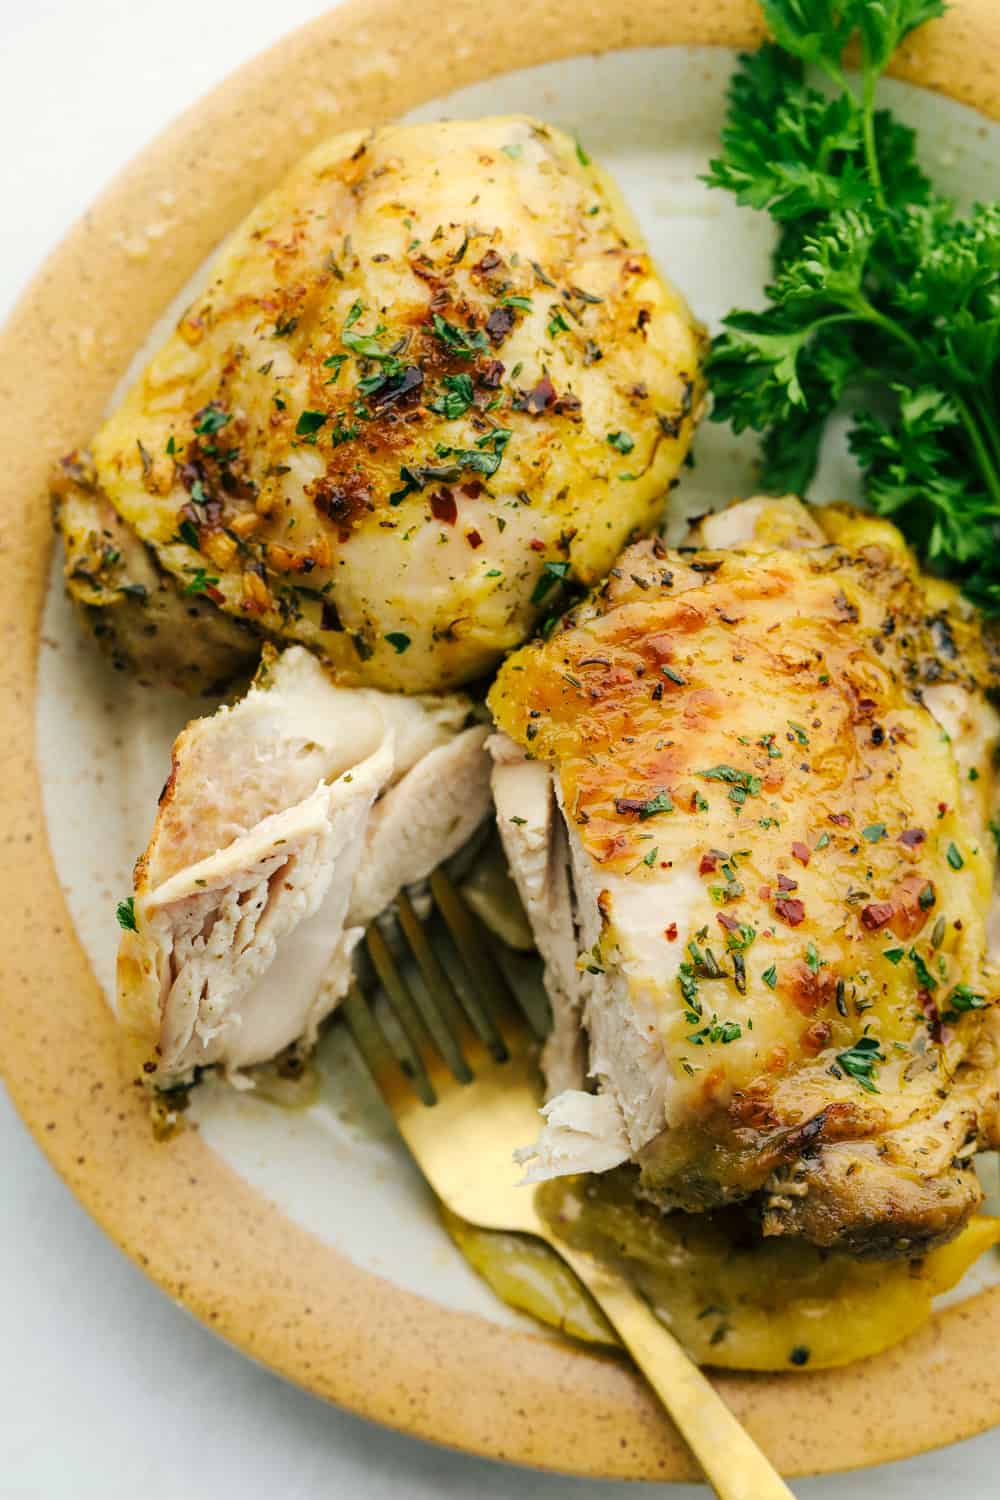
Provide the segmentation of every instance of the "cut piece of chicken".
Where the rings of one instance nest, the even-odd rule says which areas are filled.
[[[119,1010],[146,1080],[161,1088],[188,1082],[200,1067],[221,1064],[231,1073],[274,1056],[295,1041],[308,1045],[349,984],[351,951],[368,921],[409,882],[422,879],[468,839],[489,810],[489,766],[483,726],[466,727],[472,705],[464,697],[418,698],[335,686],[309,652],[294,646],[279,656],[269,647],[252,690],[233,706],[192,724],[179,736],[149,847],[139,861],[118,966]]]
[[[544,966],[544,983],[552,1007],[553,1025],[541,1056],[548,1097],[583,1085],[585,1073],[581,1016],[583,976],[577,966],[578,947],[570,888],[567,847],[548,768],[527,759],[523,751],[505,736],[498,736],[488,743],[493,757],[492,789],[501,840],[522,906],[530,922]]]
[[[83,455],[73,455],[57,476],[57,523],[68,535],[75,522],[66,494],[109,505],[183,592],[272,638],[303,642],[325,656],[342,678],[411,693],[445,687],[480,676],[527,636],[563,581],[591,584],[604,575],[629,536],[654,529],[703,405],[702,329],[653,265],[639,229],[610,180],[559,130],[516,117],[389,127],[343,134],[311,153],[230,237],[195,301]],[[123,627],[124,549],[115,544],[94,585],[71,561],[67,582],[120,660],[151,676],[164,662],[162,640]],[[224,639],[206,674],[216,681],[233,665]]]
[[[879,1255],[907,1253],[955,1233],[980,1197],[970,1157],[1000,1135],[993,1009],[1000,987],[987,958],[985,920],[993,883],[993,843],[987,830],[999,720],[984,698],[994,670],[979,624],[953,592],[921,578],[897,531],[886,523],[837,508],[806,513],[789,500],[736,507],[708,528],[740,549],[672,552],[656,541],[630,547],[604,585],[548,638],[507,659],[489,698],[499,728],[552,775],[569,839],[579,944],[589,975],[584,1007],[591,1079],[616,1107],[605,1119],[602,1149],[613,1150],[621,1120],[647,1196],[693,1210],[760,1192],[766,1229]],[[574,1103],[553,1114],[535,1149],[536,1170],[585,1156],[595,1129]],[[968,737],[958,755],[935,713]]]
[[[484,749],[488,731],[485,725],[475,725],[422,756],[385,794],[373,810],[364,859],[352,892],[349,920],[362,928],[390,904],[400,889],[423,881],[444,859],[467,842],[486,815],[490,802],[490,760]]]
[[[619,1165],[629,1158],[630,1148],[621,1113],[613,1096],[606,1092],[590,1093],[576,1089],[567,1089],[545,1103],[541,1111],[546,1126],[539,1142],[515,1153],[516,1158],[526,1164],[525,1183],[533,1183],[582,1172],[601,1173]]]

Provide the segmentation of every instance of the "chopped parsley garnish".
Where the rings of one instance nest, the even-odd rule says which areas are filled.
[[[543,564],[542,573],[536,583],[531,596],[531,603],[535,605],[541,604],[558,582],[566,578],[570,565],[565,561],[548,561]]]
[[[698,982],[693,965],[686,960],[681,962],[678,973],[678,981],[684,1003],[695,1013],[691,1018],[691,1025],[700,1017],[700,1004],[698,996]]]
[[[501,150],[512,159],[517,160],[523,155],[523,145],[516,143],[502,145]]]
[[[701,1046],[707,1043],[729,1044],[742,1036],[742,1026],[737,1022],[729,1020],[720,1022],[717,1016],[713,1015],[711,1022],[685,1038],[694,1045]]]
[[[723,782],[730,785],[729,799],[738,806],[742,805],[748,796],[759,795],[762,788],[762,780],[754,774],[728,765],[720,765],[693,773],[704,779]]]
[[[501,306],[515,307],[524,311],[533,311],[533,303],[531,298],[523,295],[506,295],[501,300]]]
[[[299,415],[295,431],[297,436],[304,437],[314,437],[328,420],[329,414],[324,412],[313,410],[303,410]]]
[[[937,988],[937,981],[931,974],[925,961],[915,949],[911,948],[908,955],[913,964],[919,986],[931,992]]]
[[[335,424],[330,433],[332,447],[337,447],[356,438],[360,430],[356,424],[346,423],[343,413],[338,413]]]
[[[445,376],[443,380],[444,391],[429,403],[430,409],[449,420],[454,420],[462,416],[472,404],[474,399],[474,391],[471,377],[465,373]]]
[[[946,1009],[944,1015],[950,1019],[960,1013],[987,1008],[988,1003],[985,995],[975,992],[966,983],[958,983],[948,994],[945,998]]]
[[[336,354],[324,359],[323,366],[333,371],[331,376],[325,384],[332,385],[337,383],[342,367],[348,361],[349,356],[342,354]]]
[[[687,682],[685,678],[675,670],[669,666],[665,664],[661,666],[661,673],[678,686],[686,686]]]
[[[591,159],[578,138],[575,143],[575,149],[578,162],[585,167],[591,165]]]
[[[873,843],[881,841],[886,836],[886,825],[883,823],[874,823],[865,827],[862,831],[862,837],[867,841]]]
[[[559,333],[571,331],[561,309],[556,303],[550,307],[550,320],[547,326],[547,333],[550,338],[556,338]]]
[[[777,973],[776,966],[772,963],[768,968],[763,971],[761,975],[762,980],[771,990],[775,989],[777,982]]]
[[[634,440],[627,432],[621,431],[607,433],[606,438],[607,443],[621,454],[626,455],[634,450],[635,444]]]
[[[403,632],[391,632],[386,634],[385,638],[393,647],[397,654],[401,654],[407,650],[411,644],[411,638]]]
[[[668,792],[662,788],[649,798],[620,797],[615,799],[615,807],[619,814],[633,813],[638,815],[640,822],[662,813],[668,813],[674,810],[672,801]]]
[[[876,1065],[885,1061],[884,1055],[880,1053],[878,1041],[873,1037],[863,1036],[848,1049],[836,1055],[836,1060],[843,1071],[853,1078],[869,1093],[880,1093],[876,1081]]]
[[[789,730],[797,743],[801,746],[808,747],[809,743],[808,735],[803,726],[790,720],[787,721]]]
[[[384,325],[379,324],[371,334],[357,333],[349,330],[346,324],[341,336],[342,343],[358,357],[378,362],[383,365],[385,374],[397,373],[400,367],[397,356],[399,344],[390,349],[384,349],[378,340],[386,331]]]
[[[137,931],[137,924],[134,909],[134,897],[130,897],[119,902],[116,907],[116,920],[122,929],[128,931]]]
[[[728,930],[726,934],[727,947],[730,952],[745,952],[753,943],[757,935],[756,930],[751,924],[742,923],[735,928]]]
[[[404,465],[399,470],[402,487],[389,494],[390,505],[396,506],[409,495],[433,483],[452,483],[458,480],[464,472],[478,473],[488,477],[493,475],[499,467],[506,447],[512,436],[511,430],[497,428],[479,438],[475,449],[456,449],[440,444],[436,446],[435,454],[443,462],[436,464]]]
[[[654,865],[659,853],[658,847],[654,846],[644,857],[642,862],[645,866],[650,867]]]
[[[946,854],[947,861],[950,867],[956,871],[961,870],[964,866],[964,858],[954,842],[950,842],[947,849]]]
[[[211,435],[220,431],[231,419],[231,415],[227,412],[217,402],[211,402],[200,412],[200,419],[195,426],[195,432],[200,435]]]
[[[184,519],[179,523],[178,532],[182,541],[195,550],[200,550],[200,543],[198,529],[193,522],[188,519]]]
[[[198,568],[186,584],[182,592],[186,595],[192,595],[206,593],[216,588],[219,582],[219,578],[209,576],[203,568]]]
[[[463,358],[472,358],[475,354],[488,351],[489,345],[486,335],[482,330],[464,330],[442,318],[440,314],[435,312],[432,316],[433,331],[438,338],[454,353]]]
[[[905,955],[905,949],[897,947],[883,950],[883,956],[894,965],[898,965]]]

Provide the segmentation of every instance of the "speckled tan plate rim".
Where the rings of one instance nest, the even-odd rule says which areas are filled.
[[[675,1431],[625,1364],[444,1308],[358,1268],[293,1223],[239,1178],[191,1130],[166,1146],[153,1143],[144,1106],[121,1063],[116,1029],[71,922],[47,844],[35,754],[36,662],[50,551],[46,474],[52,459],[88,438],[121,372],[164,307],[222,236],[311,144],[346,126],[377,122],[486,77],[569,56],[646,45],[754,45],[762,35],[753,0],[538,0],[515,26],[505,0],[388,0],[355,0],[296,32],[241,70],[180,118],[118,177],[40,271],[0,335],[0,444],[6,476],[0,544],[0,692],[4,708],[0,818],[5,855],[0,882],[6,934],[0,961],[0,1067],[20,1113],[69,1187],[106,1231],[164,1290],[247,1354],[318,1395],[408,1433],[492,1457],[589,1476],[684,1480],[695,1473]],[[976,1433],[1000,1421],[1000,1286],[946,1311],[897,1350],[846,1370],[793,1376],[719,1377],[726,1399],[786,1474],[835,1470],[899,1458]],[[899,59],[898,74],[1000,118],[1000,4],[995,0],[958,0],[947,18],[926,28]]]

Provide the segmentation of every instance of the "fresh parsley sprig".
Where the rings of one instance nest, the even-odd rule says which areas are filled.
[[[848,442],[863,471],[867,499],[876,512],[894,516],[919,554],[939,571],[956,576],[981,606],[1000,614],[1000,204],[977,205],[964,220],[933,187],[917,161],[915,133],[875,105],[875,86],[896,48],[915,27],[944,13],[942,0],[761,0],[774,42],[743,58],[731,83],[720,158],[712,162],[707,181],[775,219],[780,231],[765,310],[731,312],[709,358],[715,420],[762,434],[764,489],[807,493],[828,418],[848,398],[857,406]],[[842,53],[852,38],[858,42],[860,75],[845,72]]]

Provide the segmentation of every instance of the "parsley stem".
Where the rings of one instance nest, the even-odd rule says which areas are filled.
[[[1000,426],[998,426],[996,414],[991,408],[986,399],[979,391],[973,390],[970,394],[970,401],[978,415],[981,427],[990,443],[995,461],[1000,464]]]
[[[868,174],[880,209],[885,213],[887,209],[877,149],[874,122],[874,94],[877,75],[870,70],[870,65],[866,57],[865,64],[864,96],[862,111],[864,152]]]
[[[953,397],[972,449],[993,502],[994,514],[1000,515],[1000,475],[991,455],[978,425],[965,399],[957,395]]]

